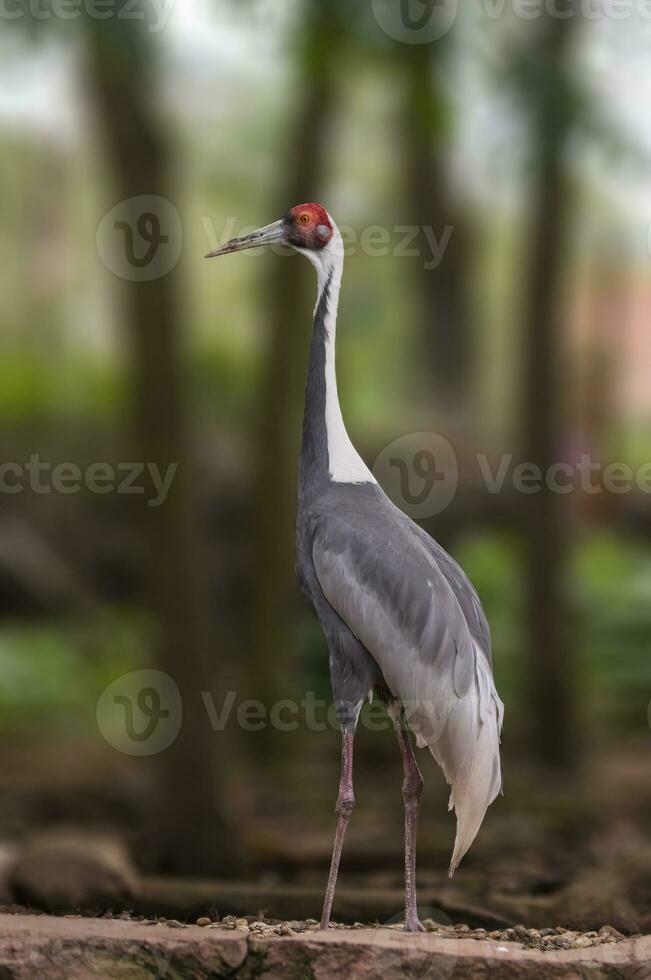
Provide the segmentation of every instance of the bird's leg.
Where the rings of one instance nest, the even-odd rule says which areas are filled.
[[[338,871],[344,839],[349,819],[354,807],[355,800],[353,792],[353,776],[352,772],[354,731],[344,730],[342,734],[342,744],[341,771],[338,798],[336,807],[337,823],[335,838],[320,928],[324,930],[328,928],[336,886]]]
[[[405,931],[410,932],[426,931],[418,919],[416,894],[416,851],[417,825],[423,786],[422,778],[416,760],[408,733],[404,724],[404,712],[400,710],[392,713],[403,762],[404,776],[402,789],[405,811]]]

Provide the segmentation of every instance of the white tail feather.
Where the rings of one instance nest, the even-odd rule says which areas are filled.
[[[451,789],[449,808],[455,810],[457,821],[456,837],[449,872],[451,877],[476,837],[487,809],[501,790],[501,772],[499,746],[503,707],[494,687],[492,677],[482,656],[478,654],[476,660],[476,681],[464,697],[452,708],[442,737],[428,747],[441,768]]]

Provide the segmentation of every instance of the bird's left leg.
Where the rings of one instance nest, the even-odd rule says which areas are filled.
[[[346,830],[355,802],[353,790],[353,749],[354,729],[350,730],[343,729],[342,734],[342,748],[340,781],[338,797],[336,808],[337,824],[330,869],[320,927],[327,930],[329,924],[336,886],[338,871]]]
[[[416,849],[417,827],[423,784],[404,719],[404,713],[401,707],[394,703],[390,709],[399,744],[403,762],[404,776],[402,791],[405,809],[405,931],[418,932],[425,931],[418,917],[416,895]]]

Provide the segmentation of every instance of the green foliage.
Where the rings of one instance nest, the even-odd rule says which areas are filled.
[[[651,659],[649,647],[651,632],[651,558],[647,548],[637,541],[621,540],[610,534],[603,533],[590,536],[576,557],[576,578],[582,610],[587,656],[586,660],[597,700],[602,710],[625,727],[638,730],[646,724],[645,715],[651,692]]]
[[[523,670],[522,589],[519,548],[515,536],[483,532],[468,535],[455,550],[455,557],[466,571],[478,592],[490,624],[494,656],[494,667],[496,679],[502,699],[512,705],[519,703],[523,696]]]
[[[3,740],[38,741],[56,735],[78,737],[96,733],[95,708],[103,688],[123,672],[142,666],[143,650],[148,650],[148,631],[142,615],[114,609],[85,622],[68,620],[39,623],[9,623],[0,628],[0,730]]]
[[[43,356],[33,348],[4,350],[0,363],[0,414],[6,424],[19,423],[45,422],[65,417],[76,418],[81,415],[87,421],[106,422],[112,419],[118,406],[125,400],[124,379],[115,366],[95,358],[63,358],[54,360]]]

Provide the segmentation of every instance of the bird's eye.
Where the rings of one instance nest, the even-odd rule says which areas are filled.
[[[299,217],[299,222],[303,224],[306,224],[310,222],[310,218],[309,214],[305,213],[302,213]]]

